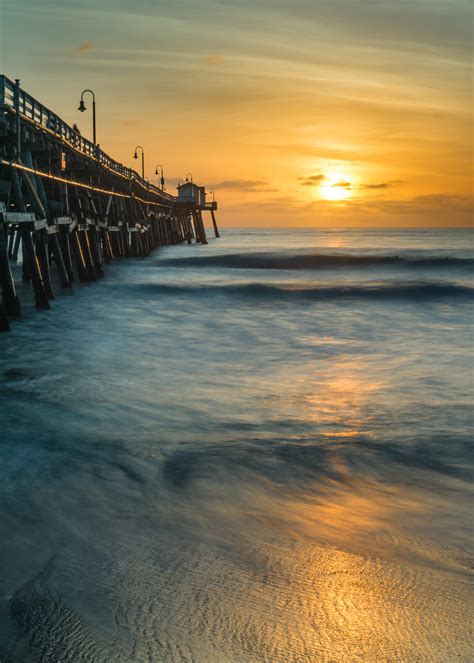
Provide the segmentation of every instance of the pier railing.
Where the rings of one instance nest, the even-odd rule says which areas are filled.
[[[21,118],[50,134],[84,156],[92,160],[116,174],[136,183],[145,189],[158,195],[166,200],[175,201],[176,197],[163,191],[143,178],[134,170],[114,160],[96,145],[84,137],[70,126],[55,113],[49,109],[11,80],[4,75],[0,75],[0,133],[5,122],[5,113],[20,113]]]

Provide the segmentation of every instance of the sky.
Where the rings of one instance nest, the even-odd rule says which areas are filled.
[[[174,193],[177,182],[191,172],[195,182],[215,190],[221,224],[232,226],[464,226],[472,223],[472,6],[462,0],[0,0],[0,73],[21,80],[22,87],[71,124],[76,122],[85,136],[92,137],[92,119],[87,97],[88,112],[77,111],[81,90],[92,87],[96,95],[98,143],[113,158],[135,168],[134,146],[144,146],[147,178],[156,182],[155,165],[163,164],[167,190]]]

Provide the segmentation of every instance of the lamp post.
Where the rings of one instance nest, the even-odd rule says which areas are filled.
[[[155,175],[158,175],[158,168],[162,169],[161,170],[161,180],[160,178],[161,188],[163,191],[164,187],[164,181],[165,183],[163,172],[163,167],[161,164],[157,164],[155,168]]]
[[[144,171],[144,151],[142,146],[138,145],[139,146],[136,146],[133,159],[138,159],[137,149],[141,149],[142,159],[142,176],[143,180],[145,178]]]
[[[210,190],[210,194],[212,194],[212,201],[214,204],[215,200],[215,190],[213,189],[214,190]]]
[[[97,144],[96,137],[96,110],[95,95],[93,91],[89,89],[85,89],[81,94],[80,103],[78,109],[79,111],[84,112],[86,109],[83,98],[83,95],[88,92],[92,95],[93,105],[92,111],[93,113],[93,142],[95,146]]]

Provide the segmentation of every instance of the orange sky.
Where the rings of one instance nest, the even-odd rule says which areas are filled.
[[[470,4],[461,0],[285,0],[41,0],[0,0],[0,70],[11,78],[20,78],[23,87],[70,123],[76,122],[87,137],[91,135],[91,115],[76,111],[81,90],[90,86],[97,95],[98,139],[103,149],[116,159],[136,167],[132,155],[136,144],[145,146],[147,176],[153,181],[156,163],[163,164],[169,192],[189,170],[197,183],[215,187],[223,225],[384,225],[466,225],[471,221],[472,167]]]

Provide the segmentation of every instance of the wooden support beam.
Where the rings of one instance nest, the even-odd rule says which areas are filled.
[[[220,235],[217,224],[214,211],[211,207],[210,213],[211,211],[211,216],[215,234],[215,237],[219,239]]]
[[[10,330],[10,324],[6,313],[2,303],[0,303],[0,331],[6,331]]]
[[[31,231],[26,228],[22,230],[22,243],[24,254],[24,259],[26,258],[30,273],[35,299],[35,308],[42,309],[50,308],[48,294],[46,291],[40,265],[37,254],[36,254]]]
[[[203,244],[207,244],[208,243],[203,222],[201,211],[198,209],[192,209],[191,213],[193,217],[196,235],[196,241]]]
[[[64,289],[72,287],[71,279],[69,277],[68,270],[66,266],[61,248],[61,244],[59,240],[59,232],[49,235],[48,240],[60,282],[60,286]]]
[[[72,193],[72,201],[78,223],[76,230],[76,255],[79,261],[80,269],[85,266],[87,276],[89,281],[93,281],[97,280],[97,274],[91,249],[91,245],[88,232],[89,226],[84,209],[84,203],[80,192],[75,188]]]
[[[40,230],[35,230],[33,235],[36,255],[39,262],[44,288],[47,296],[50,300],[54,299],[54,295],[52,287],[51,275],[49,257],[49,248],[46,227],[45,227]]]
[[[21,225],[22,248],[23,260],[23,280],[31,280],[35,299],[35,304],[37,308],[49,308],[49,303],[47,294],[44,285],[40,266],[33,242],[31,231],[25,224]],[[13,194],[15,203],[15,208],[21,213],[26,214],[26,207],[23,196],[20,180],[16,170],[12,169]]]
[[[70,236],[76,266],[76,270],[78,275],[79,282],[89,282],[90,280],[89,274],[87,268],[80,238],[77,230],[73,230]]]
[[[19,317],[21,312],[20,302],[16,292],[9,261],[7,242],[6,224],[0,218],[0,277],[2,292],[2,302],[5,315],[13,317]],[[0,320],[0,330],[2,327],[1,318]],[[4,326],[2,328],[9,328]]]
[[[72,220],[70,217],[59,217],[55,219],[59,230],[58,235],[58,240],[61,251],[61,255],[70,285],[74,282],[74,277],[72,255],[71,251],[70,234],[69,230]],[[62,287],[68,287],[67,285]]]

